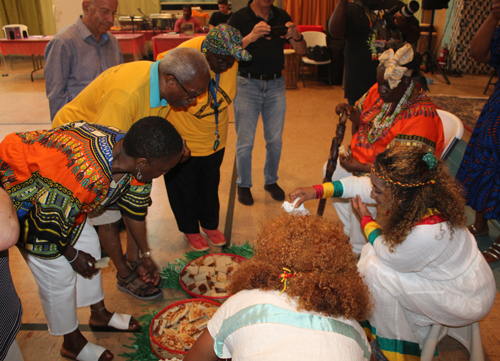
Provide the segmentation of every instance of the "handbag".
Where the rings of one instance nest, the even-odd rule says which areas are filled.
[[[309,59],[320,62],[330,60],[331,56],[330,49],[328,48],[329,47],[316,45],[316,46],[307,48],[306,55]]]

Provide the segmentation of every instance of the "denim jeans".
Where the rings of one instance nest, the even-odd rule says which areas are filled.
[[[264,176],[265,184],[271,184],[276,183],[278,179],[277,175],[282,147],[282,136],[284,125],[286,106],[285,77],[267,81],[237,76],[237,94],[234,101],[235,121],[235,127],[237,135],[236,150],[236,156],[238,175],[238,186],[252,188],[252,152],[259,115],[262,115],[264,134],[266,145],[266,158],[264,170]]]

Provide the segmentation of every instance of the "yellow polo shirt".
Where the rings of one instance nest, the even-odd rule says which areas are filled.
[[[170,109],[165,99],[160,99],[158,72],[158,62],[138,61],[115,66],[106,70],[86,87],[78,96],[58,111],[52,123],[53,128],[70,122],[82,120],[92,123],[115,127],[124,131],[128,131],[134,122],[148,116],[157,116],[166,117]]]
[[[187,110],[175,108],[168,114],[167,118],[186,141],[187,145],[191,151],[191,156],[208,156],[215,152],[213,149],[215,138],[215,133],[216,127],[214,110],[212,106],[213,102],[213,98],[209,90],[197,98],[197,104],[189,107]],[[233,101],[236,94],[238,64],[237,60],[232,67],[220,74],[219,87],[217,93],[218,102],[221,104],[219,108],[219,117],[218,121],[219,125],[220,144],[216,151],[223,149],[226,145],[228,124],[228,110],[229,106]],[[187,47],[201,50],[202,43],[205,37],[196,37],[179,45],[179,47]],[[210,70],[211,77],[215,82],[216,74]],[[166,52],[158,55],[157,60],[162,59]]]

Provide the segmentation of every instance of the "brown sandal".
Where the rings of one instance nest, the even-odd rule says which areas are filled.
[[[162,291],[158,288],[151,284],[145,283],[141,278],[137,271],[136,267],[128,277],[122,278],[117,274],[117,288],[121,291],[129,294],[138,299],[142,301],[148,301],[156,299],[162,297],[163,295]],[[149,294],[147,292],[152,289],[156,289],[156,292]]]
[[[493,244],[493,245],[484,252],[483,253],[484,258],[485,256],[486,261],[490,263],[499,261],[500,259],[500,244],[496,243]]]

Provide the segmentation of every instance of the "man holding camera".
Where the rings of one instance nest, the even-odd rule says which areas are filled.
[[[417,41],[420,35],[419,22],[413,15],[414,11],[418,10],[418,4],[414,0],[407,6],[399,0],[356,0],[352,2],[344,0],[339,1],[328,23],[328,30],[333,38],[342,38],[347,42],[344,53],[345,65],[345,96],[348,100],[349,105],[353,105],[376,81],[376,72],[378,64],[378,56],[384,51],[385,44],[392,39],[398,39],[412,43]]]
[[[272,5],[274,0],[250,0],[247,7],[241,9],[233,14],[228,23],[239,30],[243,37],[243,46],[252,56],[252,62],[240,61],[237,82],[237,94],[234,102],[235,116],[235,126],[237,134],[236,157],[238,172],[238,201],[246,206],[254,203],[250,189],[252,185],[251,173],[253,144],[259,115],[262,115],[263,124],[267,150],[264,170],[265,182],[264,189],[270,193],[273,199],[280,201],[285,200],[285,193],[277,183],[278,178],[277,174],[282,148],[282,137],[286,108],[285,83],[282,73],[284,66],[284,58],[283,47],[286,42],[290,43],[297,53],[305,54],[307,46],[303,37],[298,31],[296,26],[287,12]]]

